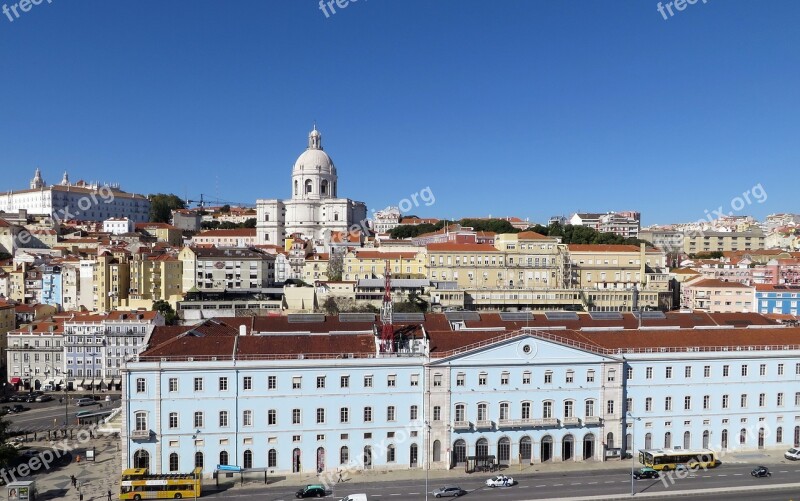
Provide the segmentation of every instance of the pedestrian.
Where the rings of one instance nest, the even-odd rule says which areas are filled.
[[[107,492],[107,501],[112,501],[112,496],[110,488]]]
[[[338,478],[337,483],[342,483],[343,481],[343,475],[341,471],[339,471],[338,474]]]
[[[77,485],[77,480],[75,476],[73,475],[70,476],[71,482],[73,487],[76,487]]]

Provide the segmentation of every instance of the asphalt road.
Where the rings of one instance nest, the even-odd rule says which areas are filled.
[[[515,476],[512,471],[507,473],[519,482],[514,487],[490,489],[483,484],[488,476],[473,475],[458,481],[438,479],[429,483],[429,491],[446,484],[457,485],[470,492],[463,498],[470,499],[513,501],[567,498],[589,496],[630,496],[631,490],[630,470],[615,470],[557,473],[539,473],[532,475]],[[663,494],[667,496],[678,491],[698,490],[690,499],[727,500],[788,500],[797,495],[797,491],[770,492],[766,491],[736,493],[737,488],[764,485],[788,484],[800,482],[800,463],[767,465],[774,472],[771,478],[755,478],[750,475],[753,465],[724,465],[715,469],[690,473],[684,478],[673,477],[673,480],[640,480],[633,482],[636,493]],[[407,480],[361,483],[351,485],[339,484],[328,498],[338,499],[347,494],[367,493],[370,499],[425,500],[425,479],[418,480]],[[275,501],[295,499],[294,494],[300,486],[285,486],[237,488],[204,496],[210,498],[230,498],[251,499],[256,496],[260,499]],[[711,494],[702,494],[702,489],[726,489],[725,495]]]
[[[51,401],[40,403],[24,403],[12,402],[1,405],[6,406],[20,405],[29,409],[19,413],[5,415],[5,419],[11,422],[11,429],[45,430],[54,428],[54,422],[57,428],[63,427],[65,418],[65,403],[58,403],[58,397]],[[74,404],[73,396],[71,394],[67,414],[70,426],[76,424],[75,413],[84,410],[100,410],[98,405],[78,407]],[[115,408],[120,406],[120,400],[114,395],[115,400],[111,402],[102,401],[103,409]]]

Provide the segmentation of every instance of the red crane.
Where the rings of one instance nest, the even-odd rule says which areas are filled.
[[[385,287],[383,300],[380,317],[381,321],[381,353],[392,353],[394,350],[394,331],[392,322],[393,310],[391,291],[391,282],[390,263],[388,259],[385,262]]]

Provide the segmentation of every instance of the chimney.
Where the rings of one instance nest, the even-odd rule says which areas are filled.
[[[241,336],[243,337],[247,335],[247,330],[245,325],[243,324],[241,324],[239,328],[239,336]]]

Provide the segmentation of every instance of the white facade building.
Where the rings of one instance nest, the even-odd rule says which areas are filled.
[[[319,245],[333,232],[345,233],[354,225],[366,225],[367,209],[364,203],[338,197],[338,174],[333,162],[328,154],[323,150],[320,132],[314,127],[309,136],[307,149],[298,158],[294,165],[292,173],[292,198],[287,200],[269,199],[257,199],[257,244],[283,245],[286,239],[294,234],[299,234]]]
[[[129,233],[133,233],[135,229],[135,225],[134,221],[126,217],[122,217],[120,218],[110,218],[103,221],[103,232],[115,235]]]

